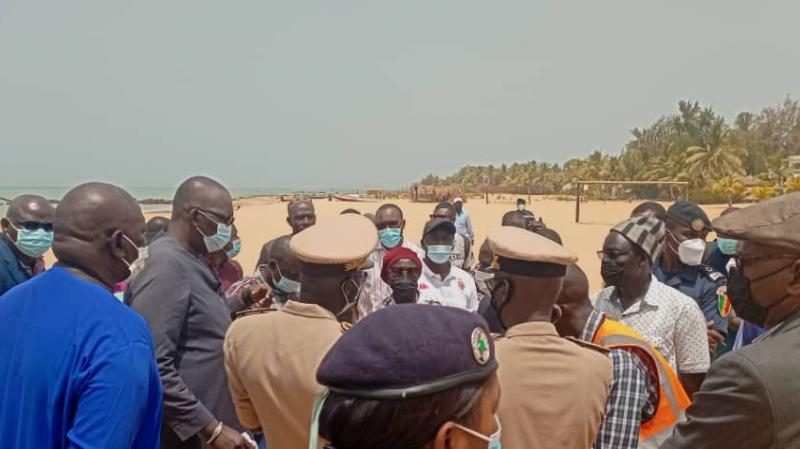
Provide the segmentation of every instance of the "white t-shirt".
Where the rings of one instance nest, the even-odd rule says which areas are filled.
[[[433,304],[460,308],[472,312],[476,312],[479,305],[477,290],[473,277],[465,271],[452,265],[449,273],[445,279],[431,271],[427,264],[423,260],[423,268],[421,276],[418,282],[420,296],[418,302],[422,304]]]

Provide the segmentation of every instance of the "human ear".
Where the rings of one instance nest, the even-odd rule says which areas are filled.
[[[551,323],[557,323],[561,318],[563,314],[562,310],[560,306],[556,304],[554,304],[551,313]]]
[[[426,446],[426,449],[455,449],[458,447],[456,442],[458,438],[456,435],[458,434],[456,425],[451,421],[444,423],[437,433],[432,443]]]
[[[800,296],[800,260],[796,260],[791,266],[791,270],[793,274],[792,280],[787,287],[787,293],[793,296]]]

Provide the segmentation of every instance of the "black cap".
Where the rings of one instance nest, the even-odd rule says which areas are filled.
[[[342,335],[323,359],[317,372],[317,382],[335,392],[352,397],[375,399],[398,399],[428,395],[469,383],[481,382],[497,369],[494,346],[487,324],[480,316],[457,308],[439,307],[422,304],[404,304],[379,310],[367,316]]]
[[[433,218],[426,223],[424,229],[423,233],[423,237],[427,236],[430,233],[437,229],[442,228],[446,228],[449,233],[455,235],[456,231],[455,225],[450,221],[446,219],[442,218]]]
[[[695,203],[681,200],[671,205],[667,211],[667,218],[671,219],[695,231],[703,231],[701,230],[712,231],[711,222],[706,213]]]

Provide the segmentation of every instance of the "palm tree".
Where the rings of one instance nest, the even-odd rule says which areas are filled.
[[[686,149],[687,157],[685,161],[688,173],[697,185],[704,185],[706,180],[736,174],[745,175],[743,160],[747,153],[745,149],[736,147],[730,144],[730,131],[721,119],[716,119],[704,140],[705,144],[701,146],[692,146]]]
[[[744,193],[746,189],[743,182],[731,176],[727,176],[716,181],[711,184],[711,190],[716,193],[725,196],[728,202],[728,207],[732,206],[735,198],[741,197]]]

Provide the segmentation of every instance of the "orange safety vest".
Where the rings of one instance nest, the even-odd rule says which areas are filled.
[[[691,402],[677,376],[665,358],[656,350],[640,335],[630,327],[606,317],[596,332],[592,343],[611,349],[614,348],[634,350],[640,355],[646,355],[650,360],[644,360],[649,367],[658,373],[658,384],[659,395],[658,404],[655,415],[647,421],[641,424],[640,433],[640,448],[647,447],[656,447],[671,435],[673,427],[684,418],[684,413]]]

